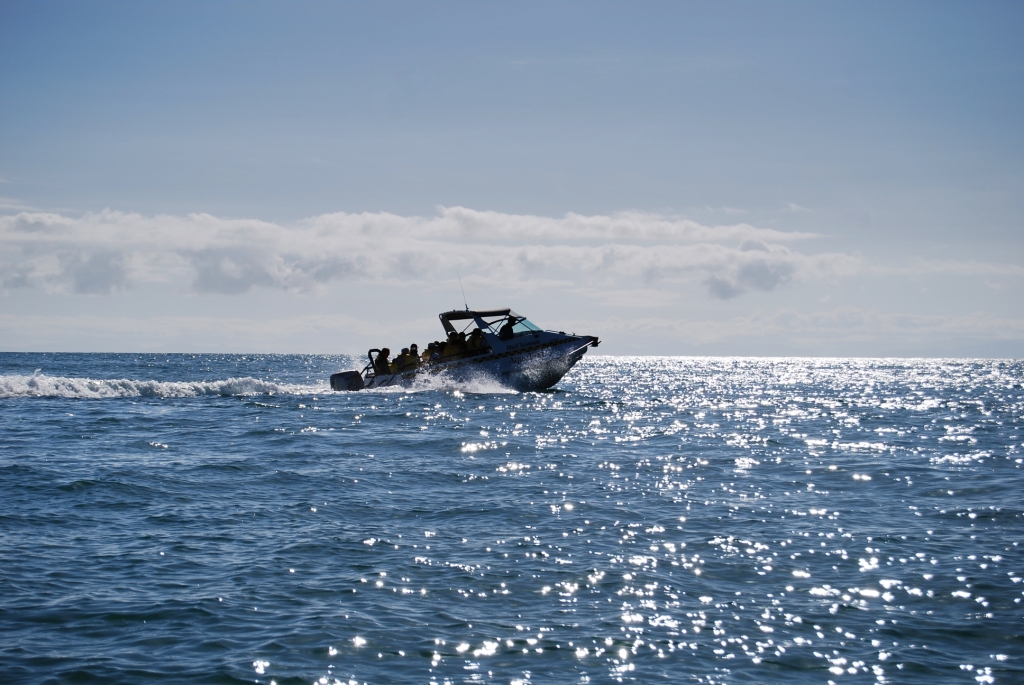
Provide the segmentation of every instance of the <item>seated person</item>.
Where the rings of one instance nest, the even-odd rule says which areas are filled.
[[[400,372],[404,372],[413,370],[418,366],[419,360],[418,351],[414,343],[410,348],[403,348],[402,352],[396,360],[396,363]]]
[[[472,331],[467,340],[467,347],[471,354],[485,351],[487,347],[485,339],[481,330],[478,328]]]
[[[455,357],[459,353],[458,344],[458,335],[456,332],[452,331],[448,336],[442,355],[445,359]]]
[[[388,358],[390,354],[389,348],[382,348],[374,361],[374,370],[376,375],[387,375],[391,373],[390,366]]]
[[[427,363],[432,360],[432,356],[436,350],[437,342],[430,342],[427,347],[422,354],[420,358],[422,363]]]

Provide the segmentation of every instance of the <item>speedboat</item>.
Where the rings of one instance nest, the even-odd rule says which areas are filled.
[[[457,384],[478,381],[495,381],[502,386],[523,392],[543,390],[552,387],[582,358],[588,347],[598,347],[600,340],[596,337],[540,329],[526,318],[508,309],[474,311],[467,309],[441,313],[439,318],[448,338],[436,346],[421,360],[407,355],[397,364],[389,365],[379,349],[370,349],[367,354],[369,362],[361,371],[346,371],[333,374],[330,379],[332,389],[338,391],[353,391],[394,386],[409,387],[423,380],[436,379]]]

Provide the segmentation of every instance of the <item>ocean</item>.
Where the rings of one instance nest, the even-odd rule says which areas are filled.
[[[1008,360],[587,357],[550,392],[520,394],[489,385],[335,393],[325,386],[329,374],[358,363],[346,356],[171,354],[2,354],[0,362],[0,681],[7,683],[539,684],[544,683],[1024,683],[1024,364]]]

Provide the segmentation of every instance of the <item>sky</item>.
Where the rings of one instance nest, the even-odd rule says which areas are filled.
[[[421,345],[442,336],[436,314],[449,309],[511,307],[544,328],[600,336],[604,354],[785,356],[1024,357],[1024,4],[1017,2],[374,2],[0,2],[0,351],[63,351],[362,353],[367,347]]]

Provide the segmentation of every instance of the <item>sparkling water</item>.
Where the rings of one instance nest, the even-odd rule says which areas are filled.
[[[0,681],[12,683],[616,683],[1018,683],[1024,681],[1024,474],[1024,366],[1015,360],[586,358],[551,392],[518,394],[490,384],[333,394],[325,384],[330,373],[359,363],[341,356],[2,354],[0,363]]]

